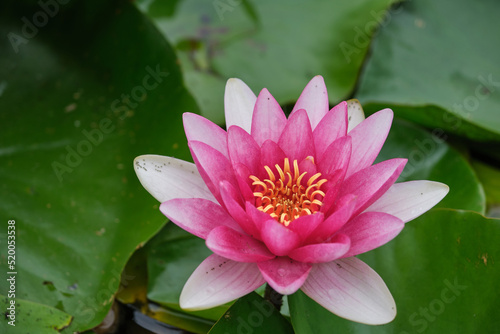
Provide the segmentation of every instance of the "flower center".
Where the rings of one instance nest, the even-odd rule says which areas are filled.
[[[324,179],[320,179],[322,173],[317,173],[313,175],[305,182],[306,172],[300,173],[297,160],[293,160],[293,172],[290,168],[289,158],[285,158],[283,168],[276,164],[275,166],[279,176],[277,178],[269,166],[264,166],[269,178],[265,178],[262,182],[258,177],[251,175],[250,178],[254,187],[253,192],[256,199],[256,206],[259,210],[269,214],[279,222],[287,226],[294,220],[302,216],[313,214],[320,209],[325,194],[320,188],[328,180]]]

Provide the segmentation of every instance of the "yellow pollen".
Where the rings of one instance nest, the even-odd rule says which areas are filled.
[[[293,160],[293,171],[291,168],[289,158],[284,158],[283,168],[278,164],[274,165],[278,174],[278,178],[269,166],[264,166],[268,178],[261,180],[257,177],[253,175],[248,177],[252,180],[253,194],[256,199],[256,208],[268,214],[279,222],[287,226],[294,220],[305,215],[310,215],[318,211],[321,207],[325,192],[320,189],[327,180],[321,178],[321,173],[316,173],[307,179],[307,172],[300,172],[297,160]],[[315,160],[311,157],[312,163]]]

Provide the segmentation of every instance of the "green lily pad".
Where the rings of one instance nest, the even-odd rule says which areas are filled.
[[[377,162],[393,158],[405,158],[409,160],[397,182],[416,180],[429,180],[442,182],[450,186],[450,192],[436,207],[470,210],[484,214],[486,205],[484,190],[474,171],[462,155],[456,150],[446,143],[448,137],[443,131],[438,129],[431,132],[426,131],[410,123],[396,119],[393,123],[387,139],[376,161]]]
[[[400,8],[390,14],[385,26],[373,41],[372,55],[368,60],[361,79],[357,97],[365,104],[368,111],[373,111],[383,107],[392,107],[397,115],[434,129],[442,129],[478,141],[500,141],[500,68],[498,64],[498,55],[500,51],[500,36],[498,32],[498,14],[500,3],[492,0],[477,2],[463,0],[455,1],[440,1],[424,0],[404,2]]]
[[[129,2],[76,1],[60,6],[56,15],[51,16],[35,1],[30,5],[12,1],[1,10],[0,30],[5,37],[0,43],[3,54],[0,60],[0,122],[3,126],[0,135],[1,210],[6,219],[16,220],[16,269],[18,273],[17,297],[56,308],[75,317],[67,332],[83,331],[99,324],[107,313],[119,284],[123,267],[135,248],[146,241],[161,228],[166,219],[157,211],[158,203],[142,188],[131,165],[135,156],[151,152],[183,158],[189,157],[181,120],[183,111],[198,112],[196,104],[185,89],[174,52],[156,28]],[[23,26],[22,18],[40,20],[47,16],[47,23],[31,31]],[[2,246],[0,261],[3,267],[7,260],[7,248]],[[7,281],[1,280],[0,288],[3,292]],[[8,229],[2,222],[2,233]],[[135,277],[128,275],[129,283]]]
[[[290,334],[294,333],[291,325],[272,304],[254,292],[241,298],[231,306],[225,314],[220,319],[208,333],[212,334],[241,333],[284,334]]]
[[[19,334],[31,333],[48,334],[60,333],[60,331],[68,326],[72,320],[71,316],[55,308],[21,299],[13,298],[6,296],[0,295],[0,304],[3,313],[0,322],[0,329],[2,333]]]
[[[379,23],[384,21],[386,8],[394,1],[387,0],[325,1],[310,1],[306,4],[297,0],[284,3],[277,1],[257,2],[246,0],[185,0],[176,2],[174,6],[168,1],[156,1],[142,0],[137,2],[138,6],[153,19],[168,40],[175,46],[181,60],[187,86],[193,94],[205,116],[220,124],[224,122],[222,97],[226,80],[231,77],[238,77],[247,83],[256,93],[265,86],[282,105],[296,100],[308,81],[317,74],[324,75],[332,104],[348,96],[354,87],[373,32]]]
[[[486,202],[488,206],[488,215],[493,217],[500,218],[500,171],[499,169],[485,163],[475,160],[472,165],[476,172],[484,188],[486,196]]]
[[[496,316],[500,305],[497,282],[500,275],[500,250],[497,245],[500,235],[500,220],[486,218],[476,213],[456,210],[434,209],[416,220],[407,224],[402,233],[389,243],[375,250],[358,256],[380,274],[390,289],[396,302],[398,313],[394,321],[384,326],[371,326],[351,322],[333,315],[309,298],[303,292],[299,292],[289,297],[289,301],[292,321],[296,334],[323,333],[332,333],[332,330],[339,333],[396,333],[400,334],[423,333],[495,333],[500,325],[500,319]]]

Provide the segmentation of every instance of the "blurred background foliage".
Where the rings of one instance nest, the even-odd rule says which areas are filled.
[[[16,327],[8,326],[6,317],[0,317],[1,333],[69,333],[86,331],[98,326],[95,332],[108,333],[124,318],[134,319],[127,325],[129,332],[180,333],[173,326],[195,333],[234,333],[243,325],[227,314],[239,314],[245,320],[256,304],[267,307],[259,294],[251,294],[230,305],[188,314],[177,306],[183,284],[197,265],[210,253],[202,241],[167,223],[156,202],[139,184],[131,164],[137,155],[152,153],[190,160],[181,120],[182,112],[199,113],[224,127],[223,104],[224,84],[229,77],[241,78],[257,93],[266,86],[288,112],[308,81],[318,73],[325,78],[331,105],[352,97],[360,99],[368,114],[389,106],[397,116],[379,159],[402,157],[410,159],[400,180],[425,179],[444,182],[450,186],[450,194],[432,211],[408,225],[398,238],[381,248],[360,256],[382,276],[395,297],[399,314],[393,323],[375,327],[356,324],[331,315],[299,292],[287,299],[281,314],[273,311],[255,330],[259,333],[332,333],[332,327],[343,333],[422,333],[465,332],[494,333],[500,326],[496,313],[500,306],[497,283],[499,279],[500,199],[500,42],[497,1],[365,0],[340,1],[176,0],[99,1],[95,0],[5,0],[0,5],[0,211],[2,215],[0,262],[3,274],[7,273],[7,220],[16,220]],[[9,284],[0,279],[1,311],[7,310]],[[444,298],[443,290],[453,292]]]

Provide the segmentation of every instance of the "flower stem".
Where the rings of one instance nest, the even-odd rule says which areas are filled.
[[[265,299],[272,303],[275,308],[279,311],[280,311],[282,305],[282,301],[283,295],[282,295],[277,292],[268,284],[266,284],[265,292],[264,295],[264,299]]]

